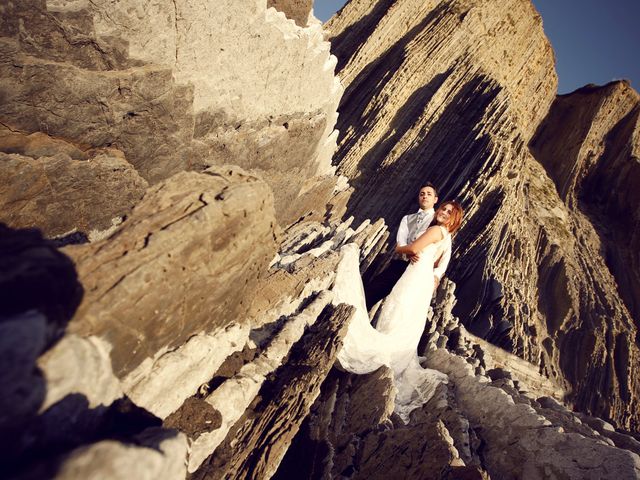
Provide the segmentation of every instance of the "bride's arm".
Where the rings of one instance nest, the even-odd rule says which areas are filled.
[[[409,245],[400,247],[396,247],[396,252],[400,254],[405,254],[410,256],[419,254],[425,247],[432,243],[435,243],[441,240],[443,236],[441,229],[437,226],[431,226],[422,235]]]

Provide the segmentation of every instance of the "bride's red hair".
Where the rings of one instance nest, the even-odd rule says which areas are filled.
[[[434,218],[437,218],[438,211],[439,211],[448,205],[452,205],[452,211],[451,211],[449,220],[445,226],[451,234],[455,233],[459,228],[462,222],[464,211],[460,204],[454,200],[450,200],[452,201],[447,201],[441,204],[435,214]]]

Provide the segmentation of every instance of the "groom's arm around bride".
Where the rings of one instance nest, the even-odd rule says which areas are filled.
[[[415,213],[403,217],[400,223],[396,237],[396,250],[413,242],[430,226],[434,218],[434,206],[438,200],[436,187],[430,183],[426,183],[419,191],[418,196],[419,210]],[[419,256],[415,255],[409,257],[396,254],[386,268],[376,275],[367,287],[366,298],[368,311],[379,301],[386,297],[391,291],[395,284],[405,271],[409,261],[413,262],[418,260]],[[434,269],[435,285],[437,286],[447,267],[451,256],[451,250],[449,246],[438,261]]]

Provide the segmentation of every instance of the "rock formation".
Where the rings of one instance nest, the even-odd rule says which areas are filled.
[[[459,288],[456,312],[472,332],[529,360],[568,390],[568,400],[581,410],[606,417],[622,428],[638,430],[640,386],[629,372],[639,369],[640,352],[632,309],[635,284],[625,279],[627,268],[607,268],[607,263],[621,264],[635,254],[620,253],[615,260],[604,260],[596,230],[588,219],[582,219],[568,196],[554,186],[579,184],[599,151],[586,146],[595,142],[603,150],[603,135],[620,122],[618,143],[609,135],[611,161],[633,166],[633,133],[637,94],[628,90],[611,101],[616,107],[603,106],[598,110],[603,126],[585,145],[577,132],[575,154],[559,155],[569,135],[559,133],[555,124],[574,132],[566,111],[583,123],[582,133],[590,132],[598,99],[575,110],[560,98],[537,135],[532,154],[527,147],[555,98],[556,80],[552,50],[542,31],[541,19],[529,1],[517,0],[506,3],[453,1],[427,2],[404,0],[371,3],[351,2],[328,23],[333,51],[339,58],[339,75],[346,85],[340,106],[338,172],[350,178],[355,190],[347,212],[372,218],[383,217],[393,229],[403,214],[414,208],[414,196],[423,182],[430,180],[441,188],[440,198],[457,197],[468,210],[464,227],[454,241],[457,250],[450,273]],[[638,211],[635,196],[620,194],[602,203]],[[625,240],[610,240],[609,248],[631,253]],[[634,213],[625,225],[637,226]],[[600,223],[614,218],[600,214]],[[581,109],[590,109],[591,116],[583,115]]]
[[[244,413],[274,369],[289,360],[289,349],[318,317],[325,319],[317,335],[334,346],[315,360],[329,370],[349,315],[344,309],[326,310],[319,294],[330,287],[339,246],[357,233],[340,221],[349,192],[347,182],[334,175],[329,161],[335,148],[334,124],[341,88],[319,23],[310,14],[311,4],[276,2],[275,7],[307,17],[299,26],[264,1],[154,4],[36,0],[4,5],[2,11],[2,93],[0,149],[3,174],[0,199],[6,247],[2,252],[3,270],[3,356],[11,359],[1,374],[3,391],[12,392],[1,421],[3,446],[11,440],[1,459],[8,471],[36,477],[57,471],[65,478],[81,475],[92,463],[98,476],[118,471],[110,457],[127,455],[139,470],[147,464],[183,478],[185,462],[194,473]],[[227,403],[206,402],[209,381],[215,384],[226,374],[232,379],[240,375],[254,386],[254,397],[229,417]],[[217,429],[224,433],[218,442],[199,445],[200,460],[187,462],[186,442]],[[314,397],[302,398],[300,416],[285,421],[282,427],[293,435]],[[375,240],[384,226],[364,223],[358,233],[362,245],[371,231]],[[64,247],[64,254],[55,253],[54,243],[23,227],[35,227]],[[141,447],[135,451],[108,442],[115,435]],[[257,359],[259,367],[232,370],[237,361]],[[163,465],[149,446],[172,450]],[[230,382],[223,392],[248,395]],[[279,413],[278,403],[270,399],[266,408]],[[309,379],[319,386],[324,377],[320,373]],[[51,289],[59,275],[63,288]],[[306,392],[306,376],[297,385]],[[74,420],[58,428],[64,417]],[[17,338],[26,348],[16,351]],[[281,395],[291,395],[284,383]]]
[[[541,162],[556,185],[559,195],[578,219],[587,226],[580,229],[588,235],[588,224],[592,225],[597,234],[592,241],[598,244],[608,268],[616,280],[621,297],[638,325],[640,317],[640,256],[640,214],[637,207],[640,203],[636,186],[640,180],[640,144],[639,135],[640,95],[625,82],[613,82],[602,87],[587,86],[571,94],[558,97],[531,145],[537,159]]]
[[[453,283],[446,281],[438,293],[432,319],[423,339],[426,366],[447,372],[450,384],[439,386],[433,398],[421,408],[411,413],[411,422],[405,425],[392,412],[395,392],[386,366],[364,377],[336,372],[327,379],[320,396],[275,477],[279,479],[291,478],[295,473],[305,478],[427,478],[431,479],[538,478],[638,478],[640,474],[640,443],[631,436],[616,433],[610,425],[596,419],[570,412],[554,398],[562,398],[562,390],[538,373],[536,366],[509,357],[511,355],[469,334],[452,313],[455,300]],[[524,364],[515,375],[500,366],[514,362]]]
[[[313,16],[311,0],[130,1],[29,0],[1,5],[0,59],[0,358],[0,469],[10,478],[456,478],[640,478],[640,442],[625,430],[637,430],[637,275],[621,267],[637,261],[637,234],[625,245],[625,230],[638,228],[637,214],[610,226],[608,219],[636,206],[638,95],[622,83],[554,99],[553,55],[530,1],[428,0],[352,1],[324,28]],[[384,264],[395,222],[413,206],[415,191],[427,179],[442,186],[442,197],[458,196],[468,209],[450,274],[439,290],[420,348],[426,366],[447,373],[449,382],[405,424],[393,414],[394,378],[386,367],[366,376],[349,375],[334,364],[354,308],[337,302],[340,286],[376,276]],[[560,147],[566,117],[577,131],[571,150]],[[618,189],[593,194],[602,178]]]
[[[1,121],[12,130],[27,134],[42,132],[76,145],[80,149],[117,147],[144,178],[153,184],[185,169],[201,170],[211,165],[234,164],[260,172],[275,191],[278,218],[287,224],[305,213],[305,207],[294,201],[301,192],[316,191],[315,201],[325,203],[333,191],[320,179],[330,172],[330,161],[335,145],[334,127],[341,86],[331,71],[335,64],[317,21],[302,29],[263,0],[178,3],[168,0],[151,5],[128,2],[69,0],[33,0],[7,3],[2,14],[2,93]],[[301,9],[304,3],[277,2],[277,6]]]

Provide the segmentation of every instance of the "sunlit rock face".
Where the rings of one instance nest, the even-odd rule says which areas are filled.
[[[557,82],[552,50],[542,31],[541,19],[529,2],[518,0],[499,6],[491,2],[428,2],[404,0],[380,2],[351,2],[328,23],[334,53],[338,58],[338,72],[346,87],[340,107],[340,138],[337,159],[338,171],[351,178],[358,191],[354,196],[352,207],[359,215],[397,216],[413,205],[415,193],[423,181],[432,180],[441,187],[444,196],[462,190],[472,179],[478,192],[492,172],[492,165],[512,158],[532,136],[553,100]]]
[[[625,357],[603,347],[614,330],[622,345],[636,331],[619,323],[625,308],[608,289],[613,277],[591,278],[585,272],[608,265],[576,236],[577,213],[526,147],[554,99],[553,56],[529,3],[383,1],[373,5],[353,1],[330,25],[347,90],[340,157],[331,165],[337,134],[333,129],[341,91],[324,34],[307,0],[134,1],[30,0],[3,4],[0,43],[0,223],[0,278],[0,358],[0,456],[3,471],[16,478],[392,478],[585,478],[640,478],[640,442],[600,419],[572,412],[559,402],[572,397],[580,406],[601,398],[593,410],[633,428],[632,402],[604,388],[622,378]],[[389,230],[380,215],[395,224],[410,205],[423,176],[444,186],[442,196],[459,195],[470,215],[458,238],[451,280],[442,282],[419,351],[424,365],[446,373],[449,381],[404,424],[394,413],[395,385],[389,368],[361,377],[342,372],[335,362],[355,309],[340,301],[364,293],[359,282],[384,263]],[[591,307],[605,309],[608,331],[587,314]],[[594,342],[577,355],[573,344]],[[629,369],[637,354],[629,347]]]
[[[268,0],[267,5],[269,7],[273,7],[277,10],[283,12],[288,18],[294,20],[298,26],[306,26],[309,22],[313,4],[313,0]]]
[[[277,216],[284,224],[305,213],[294,201],[300,194],[314,189],[322,176],[330,173],[330,159],[335,147],[334,127],[341,86],[333,74],[334,62],[317,20],[296,23],[284,14],[294,10],[298,19],[311,18],[309,4],[278,1],[271,9],[265,0],[208,2],[174,2],[170,0],[150,3],[70,0],[12,2],[3,8],[1,45],[3,86],[0,117],[5,125],[25,133],[41,132],[76,144],[82,149],[116,147],[146,180],[154,184],[179,171],[231,163],[260,172],[276,193]],[[319,201],[325,202],[332,192],[320,187]]]
[[[567,286],[557,285],[569,293],[554,304],[564,306],[553,314],[565,318],[558,323],[558,348],[561,352],[566,342],[576,342],[575,357],[560,355],[564,370],[572,374],[572,383],[578,387],[578,404],[585,404],[593,411],[603,414],[610,408],[609,415],[623,425],[637,430],[639,426],[637,415],[640,389],[635,372],[638,368],[638,328],[640,324],[640,212],[640,199],[637,186],[640,179],[640,148],[638,116],[640,111],[640,95],[625,82],[613,82],[602,87],[588,86],[557,98],[531,145],[532,151],[545,168],[570,214],[572,229],[578,251],[575,273],[569,272]],[[584,368],[599,370],[594,383]],[[601,390],[597,396],[586,394],[597,384]],[[575,332],[565,326],[582,322]],[[554,269],[565,269],[563,265],[552,262]],[[561,340],[562,332],[572,333],[567,339]],[[612,407],[607,406],[609,396],[613,396]],[[592,352],[584,358],[584,351]]]
[[[269,428],[261,424],[251,426],[246,445],[270,473],[277,467],[272,452],[284,453],[333,363],[351,313],[347,307],[328,307],[329,292],[343,243],[357,241],[368,253],[362,259],[370,264],[386,227],[381,223],[341,221],[350,192],[346,179],[335,176],[330,160],[336,146],[336,108],[342,91],[320,23],[311,15],[311,2],[223,1],[161,2],[43,1],[10,2],[1,7],[0,168],[0,222],[9,242],[1,254],[3,292],[11,308],[0,311],[5,340],[1,354],[12,360],[0,369],[0,382],[10,401],[0,420],[0,442],[4,447],[0,460],[13,471],[35,476],[109,476],[119,455],[150,467],[144,475],[184,478],[187,473],[209,475],[211,469],[242,477],[248,471],[230,440],[238,433],[232,428],[258,398],[266,397],[264,409],[282,418],[275,433],[282,439],[265,444],[259,439]],[[279,399],[300,396],[297,416],[280,411]],[[64,301],[56,282],[77,294],[72,307],[57,305]],[[45,269],[50,250],[67,269]],[[192,459],[185,435],[193,442],[202,436]],[[272,377],[280,367],[288,370],[287,381]],[[141,448],[127,449],[126,443],[110,442],[114,435]],[[218,458],[231,458],[229,466],[209,457],[219,448]],[[311,326],[317,334],[297,343]],[[14,348],[16,338],[25,346],[24,352]],[[272,398],[261,390],[280,393]]]
[[[634,275],[606,264],[634,263],[633,254],[606,255],[600,246],[597,229],[574,205],[562,185],[582,184],[585,162],[594,173],[584,181],[594,190],[600,176],[609,187],[602,202],[586,201],[601,206],[599,222],[613,220],[612,209],[630,205],[625,225],[637,225],[634,194],[626,195],[613,186],[625,184],[619,168],[595,170],[583,142],[574,147],[583,152],[580,160],[564,161],[559,153],[573,128],[590,131],[593,116],[581,119],[575,128],[559,98],[535,140],[533,155],[527,147],[555,99],[557,83],[552,49],[543,33],[541,19],[529,1],[517,0],[504,3],[472,1],[427,2],[406,0],[376,2],[351,2],[328,23],[334,53],[338,58],[338,72],[345,85],[338,128],[341,133],[335,162],[339,172],[349,177],[356,189],[347,210],[357,217],[383,218],[394,229],[403,215],[416,208],[415,195],[422,183],[430,181],[440,187],[440,200],[457,197],[466,209],[466,223],[454,240],[455,252],[449,273],[458,286],[456,312],[471,331],[538,365],[542,372],[564,385],[577,408],[609,418],[624,428],[638,429],[639,386],[631,372],[638,369],[637,329],[630,314],[635,280],[619,280]],[[599,115],[613,132],[607,137],[609,162],[619,163],[633,157],[637,113],[633,113],[635,93],[627,88],[614,109],[602,107]],[[633,172],[636,164],[627,160],[623,172]],[[599,127],[603,134],[593,134],[600,142],[610,130]],[[618,244],[604,240],[610,251]]]

